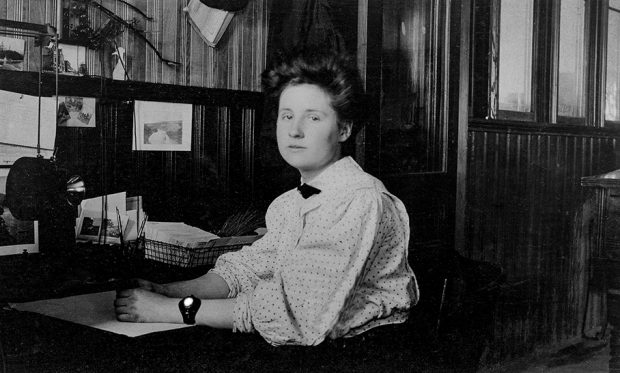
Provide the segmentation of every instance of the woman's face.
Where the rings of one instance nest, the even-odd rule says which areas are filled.
[[[346,141],[351,134],[351,124],[342,125],[339,129],[337,114],[331,104],[331,97],[320,87],[310,84],[301,84],[299,85],[291,85],[284,89],[280,96],[277,123],[277,138],[279,151],[286,162],[299,170],[304,181],[309,181],[341,157],[341,142]]]

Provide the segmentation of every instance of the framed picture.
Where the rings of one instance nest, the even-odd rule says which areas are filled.
[[[191,151],[192,116],[192,104],[186,104],[143,101],[135,101],[134,114],[134,133],[133,150],[168,151]]]
[[[6,189],[6,182],[9,170],[1,167],[0,172],[0,255],[9,255],[20,254],[24,252],[33,253],[39,252],[38,229],[38,221],[22,221],[15,218],[11,213],[5,203]]]
[[[96,99],[94,98],[69,96],[58,96],[58,109],[57,113],[58,121],[58,126],[63,127],[90,127],[94,129],[96,121],[95,113]]]
[[[6,70],[23,71],[24,69],[25,39],[12,38],[4,36],[0,36],[0,69]]]

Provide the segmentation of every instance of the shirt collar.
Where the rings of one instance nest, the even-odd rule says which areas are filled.
[[[352,184],[360,183],[359,176],[365,175],[360,166],[349,155],[333,163],[324,170],[307,184],[323,191]],[[303,177],[300,183],[304,183]]]

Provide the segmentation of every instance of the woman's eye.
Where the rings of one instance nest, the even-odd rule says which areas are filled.
[[[320,121],[320,118],[318,116],[314,115],[310,115],[309,118],[312,121]]]
[[[282,113],[284,114],[281,114],[280,118],[283,120],[288,120],[292,119],[292,115],[287,113]]]

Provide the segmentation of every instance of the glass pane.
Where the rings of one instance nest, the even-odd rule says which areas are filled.
[[[499,110],[507,110],[525,112],[531,112],[532,52],[533,12],[533,0],[502,0],[500,12],[499,59],[499,84],[498,88],[499,100]]]
[[[608,18],[607,61],[606,88],[605,113],[605,119],[612,121],[620,121],[620,97],[619,93],[620,87],[620,72],[619,68],[620,64],[620,1],[616,0],[610,0],[609,19]]]
[[[381,171],[383,175],[392,175],[443,171],[446,149],[446,133],[445,124],[438,118],[432,97],[441,91],[435,70],[439,63],[439,54],[434,40],[439,38],[440,31],[432,27],[433,1],[416,1],[387,0],[383,2],[384,21],[383,26],[381,136]]]
[[[584,51],[585,33],[585,4],[584,0],[562,0],[560,14],[559,70],[558,83],[558,116],[580,117],[584,117],[585,107],[584,93],[585,71]]]

